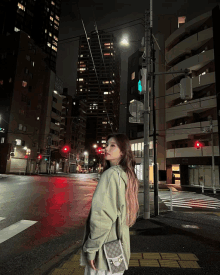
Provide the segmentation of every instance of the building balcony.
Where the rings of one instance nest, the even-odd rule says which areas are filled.
[[[166,150],[166,158],[170,158],[191,157],[207,157],[207,156],[211,157],[212,155],[212,146],[205,146],[200,149],[197,149],[193,147],[178,148],[174,149],[170,149]],[[219,146],[214,146],[214,156],[219,156]]]
[[[168,72],[183,70],[187,69],[186,68],[190,70],[194,70],[196,71],[200,69],[209,63],[214,60],[214,49],[213,49],[206,51],[188,58],[182,61],[171,68]],[[166,83],[181,75],[183,73],[175,73],[174,75],[170,74],[167,74],[166,77]]]
[[[165,48],[171,47],[169,46],[172,45],[174,41],[178,41],[182,37],[187,34],[194,30],[196,28],[198,28],[208,20],[212,15],[212,11],[210,11],[208,12],[203,14],[197,17],[190,21],[185,23],[184,26],[183,26],[179,28],[171,34],[165,42]]]
[[[169,52],[166,53],[166,59],[168,66],[169,64],[169,63],[181,56],[188,54],[191,54],[191,50],[196,50],[198,49],[213,37],[213,27],[206,29],[199,32],[185,39],[172,48]]]
[[[167,129],[166,132],[166,142],[168,142],[176,140],[180,140],[189,139],[189,135],[202,134],[203,134],[203,130],[204,126],[206,128],[210,126],[210,122],[208,121],[201,121],[203,122],[198,122],[189,124],[185,124]],[[218,124],[217,120],[213,120],[213,132],[216,133],[218,132]]]
[[[193,92],[199,91],[199,90],[204,88],[207,86],[212,84],[216,82],[215,79],[215,72],[211,72],[204,75],[199,76],[192,78],[192,84]],[[178,98],[180,98],[180,85],[179,83],[166,90],[167,97],[166,95],[165,99],[167,108],[168,107],[170,102],[177,99]]]
[[[197,113],[213,108],[215,108],[217,105],[216,100],[216,96],[214,95],[215,96],[210,96],[186,102],[176,106],[166,109],[166,122],[179,118],[189,116],[194,112],[198,112]]]

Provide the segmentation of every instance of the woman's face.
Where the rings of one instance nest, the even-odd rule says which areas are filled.
[[[121,158],[122,154],[121,150],[119,148],[116,143],[116,141],[112,136],[107,142],[105,150],[105,159],[109,161],[111,166],[113,165],[117,165],[119,162]]]

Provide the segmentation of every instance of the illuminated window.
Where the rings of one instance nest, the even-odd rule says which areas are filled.
[[[135,73],[134,71],[131,75],[131,80],[134,80],[135,78]]]
[[[50,47],[51,47],[51,43],[47,42],[47,46]]]
[[[108,84],[110,82],[108,81],[103,81],[103,84]]]
[[[18,3],[17,5],[20,10],[21,8],[21,10],[25,11],[25,8],[22,4]]]
[[[84,81],[84,79],[83,78],[79,78],[79,81]]]
[[[55,35],[53,36],[54,40],[58,41],[58,39]]]
[[[23,87],[27,87],[27,82],[26,81],[22,81],[22,85]]]
[[[102,122],[102,124],[107,124],[107,122]]]
[[[182,26],[184,24],[185,24],[186,17],[184,16],[180,17],[178,17],[178,28]]]
[[[109,56],[111,54],[109,53],[104,53],[105,56]]]
[[[49,36],[52,37],[52,33],[49,32]]]
[[[56,51],[57,51],[57,48],[54,46],[52,46],[52,49]]]
[[[4,137],[1,137],[1,143],[4,143],[5,139]]]
[[[83,55],[80,55],[80,57],[83,57]]]
[[[60,21],[59,16],[55,15],[55,17],[59,22],[59,19]]]
[[[57,31],[58,30],[58,26],[54,25],[54,27]]]
[[[110,43],[104,43],[105,46],[110,45]]]
[[[16,143],[16,145],[21,145],[21,140],[19,139],[15,139]]]
[[[55,20],[54,19],[54,23],[58,25],[59,27],[59,22]]]
[[[45,33],[47,33],[47,29],[45,29]]]
[[[108,92],[104,92],[104,94],[110,94]]]
[[[17,32],[18,32],[20,31],[21,30],[16,27],[14,27],[14,31]]]
[[[86,70],[86,68],[81,68],[78,70],[82,71]]]
[[[53,21],[53,17],[51,16],[50,15],[50,20]]]
[[[53,41],[52,43],[56,46],[57,46],[57,42]]]
[[[52,0],[51,3],[52,5],[56,5],[55,4]]]

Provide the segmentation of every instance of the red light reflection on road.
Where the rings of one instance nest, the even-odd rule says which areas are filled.
[[[71,203],[70,198],[70,194],[69,185],[67,182],[67,178],[61,178],[51,177],[49,183],[49,189],[48,198],[44,199],[45,203],[45,207],[47,216],[41,219],[41,227],[38,233],[35,235],[35,239],[37,240],[50,237],[62,235],[62,230],[58,230],[67,222],[69,216],[68,211],[68,204]]]

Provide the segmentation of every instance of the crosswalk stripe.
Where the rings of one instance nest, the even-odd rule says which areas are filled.
[[[1,230],[0,233],[0,243],[2,243],[9,239],[33,225],[36,223],[37,223],[37,221],[23,220],[22,220],[18,222]]]
[[[209,197],[202,194],[190,193],[186,193],[181,192],[173,194],[172,195],[172,204],[174,207],[191,208],[195,207],[200,208],[215,209],[219,209],[220,207],[220,201],[216,198]],[[162,194],[159,194],[160,199],[165,203],[165,205],[169,206],[171,205],[170,198],[170,194],[160,193]]]

